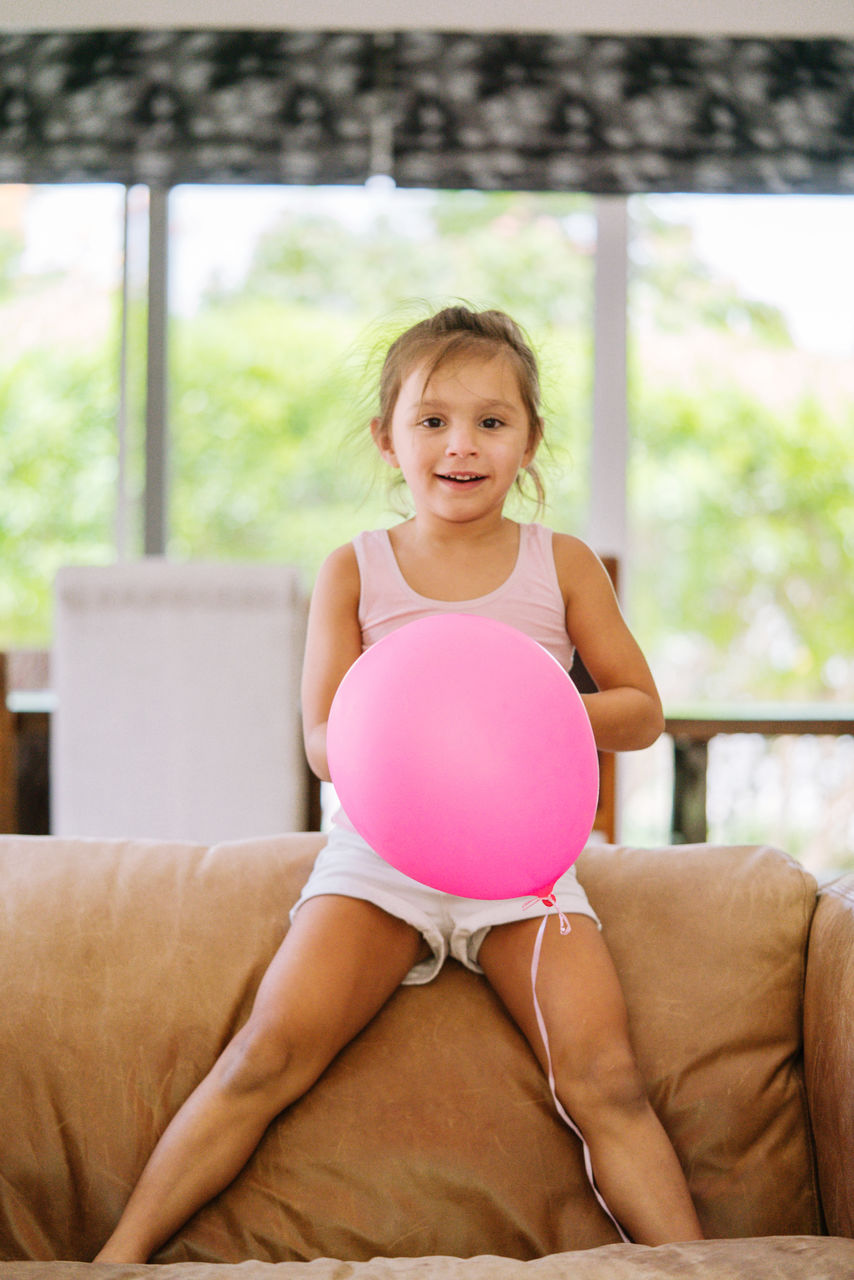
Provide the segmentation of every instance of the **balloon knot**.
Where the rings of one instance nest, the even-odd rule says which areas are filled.
[[[560,932],[563,936],[571,932],[571,926],[565,913],[560,910],[557,906],[556,897],[553,891],[538,895],[525,902],[525,909],[530,908],[540,902],[548,908],[549,914],[555,914],[559,920]]]

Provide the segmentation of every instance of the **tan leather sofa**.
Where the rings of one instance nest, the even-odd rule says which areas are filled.
[[[209,847],[175,843],[4,837],[0,848],[0,1277],[27,1280],[135,1280],[344,1280],[438,1277],[444,1280],[576,1280],[698,1275],[715,1278],[852,1277],[854,1268],[854,876],[823,889],[785,854],[757,847],[590,848],[578,871],[601,918],[626,991],[637,1050],[653,1100],[682,1159],[709,1240],[654,1249],[621,1243],[588,1188],[577,1141],[554,1113],[545,1079],[484,981],[450,963],[432,986],[402,989],[305,1097],[272,1125],[254,1158],[232,1186],[191,1221],[148,1267],[90,1268],[86,1264],[108,1233],[162,1127],[246,1015],[258,980],[287,926],[287,913],[323,837],[291,835]]]

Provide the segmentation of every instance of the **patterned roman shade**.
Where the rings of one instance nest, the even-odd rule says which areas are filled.
[[[373,172],[391,173],[399,185],[453,188],[567,190],[612,193],[664,191],[854,193],[854,41],[628,36],[262,31],[110,31],[6,34],[0,37],[0,182],[89,181],[149,182],[361,183]]]

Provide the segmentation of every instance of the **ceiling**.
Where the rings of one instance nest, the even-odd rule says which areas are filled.
[[[850,0],[697,0],[598,0],[594,6],[587,0],[466,0],[432,0],[428,16],[409,0],[361,0],[357,6],[350,0],[240,0],[207,0],[203,6],[196,0],[73,0],[0,0],[0,28],[24,30],[170,28],[257,28],[319,30],[393,30],[569,32],[643,34],[748,35],[806,37],[854,36],[854,2]]]

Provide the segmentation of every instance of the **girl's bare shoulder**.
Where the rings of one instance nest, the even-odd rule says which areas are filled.
[[[327,555],[318,572],[314,591],[355,591],[358,595],[360,576],[355,549],[351,541],[340,546]]]
[[[586,542],[576,536],[553,531],[552,538],[553,554],[558,577],[565,599],[579,590],[587,591],[594,586],[604,589],[611,590],[610,578],[601,560]]]

